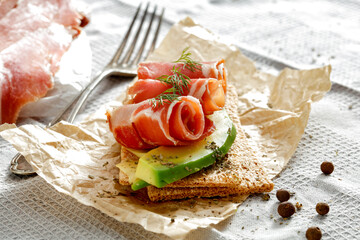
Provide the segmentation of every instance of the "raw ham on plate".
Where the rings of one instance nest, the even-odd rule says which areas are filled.
[[[70,0],[52,0],[48,1],[40,0],[24,0],[20,1],[12,1],[14,4],[7,5],[7,12],[1,12],[0,21],[0,77],[1,103],[0,107],[1,113],[0,123],[13,123],[15,122],[22,107],[28,103],[33,102],[44,96],[54,85],[53,77],[58,70],[60,61],[63,55],[69,48],[74,38],[79,35],[84,17],[71,7]]]

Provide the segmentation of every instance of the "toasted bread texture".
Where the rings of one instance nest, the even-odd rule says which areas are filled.
[[[148,186],[147,189],[150,201],[160,201],[198,197],[204,197],[227,196],[237,194],[243,194],[267,192],[273,190],[273,183],[267,176],[266,171],[261,162],[257,158],[255,153],[250,147],[244,132],[241,127],[240,119],[237,112],[237,95],[235,89],[230,86],[228,87],[226,109],[234,124],[236,126],[237,134],[235,141],[224,159],[218,161],[211,166],[189,176],[168,185],[162,188],[157,188],[153,186]],[[121,154],[121,159],[138,161],[138,157],[122,147]],[[129,185],[129,178],[124,172],[120,171],[119,176],[119,183],[123,185]]]

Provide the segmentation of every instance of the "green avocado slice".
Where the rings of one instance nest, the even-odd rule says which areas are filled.
[[[208,117],[214,122],[216,129],[213,134],[202,140],[190,146],[168,147],[162,146],[148,152],[140,158],[136,168],[135,179],[131,187],[134,191],[140,189],[150,184],[159,188],[183,178],[213,164],[218,159],[222,158],[227,153],[235,139],[236,135],[236,129],[225,110],[221,110]]]

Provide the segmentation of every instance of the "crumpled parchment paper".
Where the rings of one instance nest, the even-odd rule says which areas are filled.
[[[96,208],[114,218],[121,221],[141,224],[147,230],[164,234],[177,239],[183,239],[191,230],[217,223],[234,214],[238,206],[248,196],[234,196],[226,198],[206,199],[196,199],[159,203],[147,203],[141,200],[141,193],[130,195],[115,182],[119,171],[114,165],[120,161],[120,147],[108,129],[105,116],[105,109],[121,105],[121,101],[113,101],[76,126],[62,121],[48,130],[38,126],[28,125],[17,127],[13,125],[0,125],[0,135],[13,144],[15,148],[23,154],[40,176],[58,190],[73,197],[82,203]],[[272,178],[285,167],[294,152],[306,126],[310,111],[311,102],[320,100],[325,93],[330,90],[331,84],[329,78],[331,67],[327,66],[319,69],[297,71],[286,69],[276,76],[260,72],[255,68],[254,63],[241,54],[237,48],[229,45],[207,30],[193,22],[189,17],[173,26],[157,50],[150,56],[150,60],[163,60],[172,61],[177,59],[183,49],[189,46],[194,58],[201,61],[208,61],[225,58],[229,76],[229,83],[235,85],[239,94],[238,103],[242,123],[252,146],[257,149],[259,156]]]

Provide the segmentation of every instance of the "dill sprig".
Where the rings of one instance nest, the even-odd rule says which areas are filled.
[[[166,90],[165,91],[156,97],[150,100],[153,107],[154,108],[155,108],[159,105],[160,106],[166,103],[166,104],[170,104],[172,102],[176,100],[180,100],[179,99],[180,94],[174,93],[175,88],[171,88]]]
[[[184,87],[187,91],[189,88],[190,78],[179,71],[180,67],[177,68],[176,69],[174,65],[172,70],[170,70],[172,73],[172,75],[163,75],[157,78],[157,80],[158,80],[173,87],[176,92],[183,94],[184,92]]]
[[[181,73],[180,68],[182,67],[175,67],[175,64],[171,70],[172,74],[170,75],[163,75],[157,78],[161,82],[170,86],[172,86],[154,98],[150,100],[154,109],[158,105],[162,105],[165,103],[169,104],[174,101],[179,99],[180,96],[183,95],[185,90],[189,90],[190,79],[186,74]],[[183,50],[181,55],[178,60],[174,61],[174,63],[184,63],[182,69],[186,68],[193,72],[197,70],[201,70],[201,64],[191,59],[191,54],[192,53],[188,52],[189,46]]]
[[[174,63],[184,63],[183,69],[184,68],[186,68],[193,72],[194,72],[197,70],[201,70],[200,65],[201,67],[201,63],[198,62],[193,60],[191,57],[191,52],[188,52],[189,48],[190,47],[188,47],[183,50],[181,55],[178,60],[174,61]]]
[[[161,82],[170,86],[172,87],[166,90],[156,97],[152,99],[151,100],[153,107],[156,107],[158,102],[159,105],[163,105],[165,103],[170,103],[174,101],[179,99],[179,97],[183,94],[185,90],[189,90],[190,78],[179,71],[180,67],[177,68],[176,69],[174,65],[172,70],[169,70],[174,74],[170,75],[163,75],[157,78],[157,80],[161,81]]]

